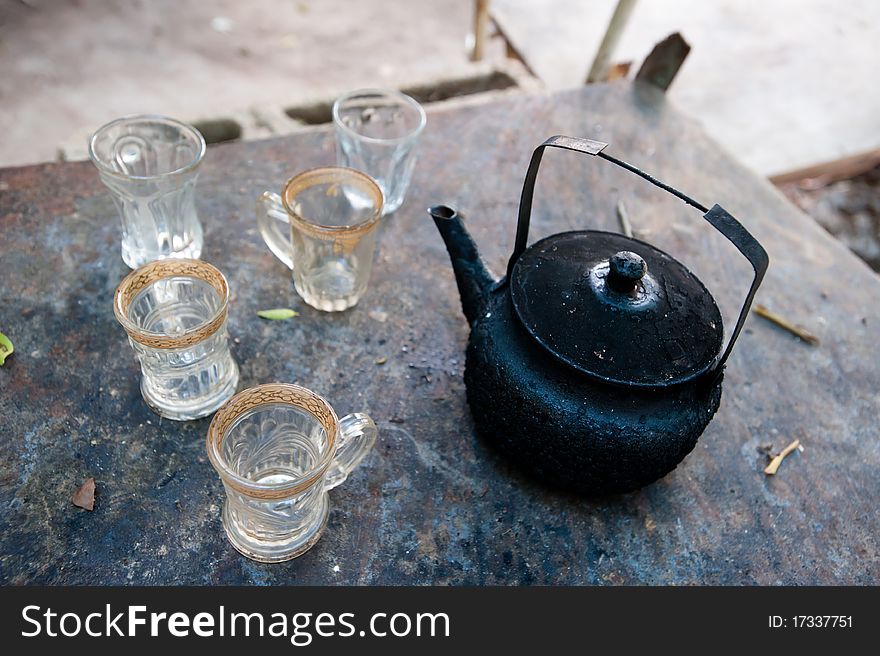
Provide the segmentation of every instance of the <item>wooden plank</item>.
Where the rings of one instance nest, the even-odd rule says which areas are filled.
[[[780,174],[774,175],[769,178],[772,183],[778,185],[808,179],[815,179],[820,180],[826,184],[833,182],[850,178],[866,172],[880,164],[880,147],[866,152],[824,163],[806,167]]]
[[[636,76],[636,80],[651,84],[664,91],[668,89],[688,55],[691,47],[677,31],[654,46],[651,52],[643,63]]]

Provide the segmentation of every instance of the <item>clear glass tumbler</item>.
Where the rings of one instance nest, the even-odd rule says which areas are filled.
[[[203,232],[195,208],[195,189],[199,166],[206,152],[206,145],[202,136],[195,128],[170,118],[158,116],[132,116],[118,119],[100,128],[89,140],[89,155],[99,172],[101,180],[111,192],[119,213],[122,229],[122,258],[128,266],[134,269],[150,261],[168,258],[198,259],[203,243]]]
[[[416,161],[416,146],[420,135],[426,124],[426,116],[423,108],[412,97],[396,91],[375,89],[365,89],[351,92],[340,97],[334,102],[332,113],[337,139],[337,165],[363,170],[376,180],[384,194],[384,214],[389,214],[397,210],[404,201]]]
[[[307,304],[324,311],[341,311],[355,305],[366,290],[371,270],[378,222],[381,217],[383,195],[376,182],[364,173],[347,168],[328,167],[309,170],[291,178],[285,185],[281,195],[270,192],[263,193],[257,203],[257,220],[260,232],[271,251],[293,271],[294,288]]]
[[[146,403],[161,416],[176,420],[191,420],[209,415],[234,394],[239,378],[239,371],[229,349],[226,324],[227,320],[229,292],[227,281],[221,272],[209,264],[198,260],[163,260],[150,263],[130,273],[118,286],[114,299],[114,314],[127,333],[142,368],[141,391]]]
[[[241,392],[228,401],[213,418],[207,435],[207,451],[210,461],[220,476],[226,492],[222,521],[229,540],[245,556],[263,562],[279,562],[297,557],[313,546],[321,536],[329,513],[328,491],[341,484],[372,448],[378,433],[374,422],[365,414],[354,413],[339,419],[328,402],[316,393],[297,385],[276,383],[258,386]]]

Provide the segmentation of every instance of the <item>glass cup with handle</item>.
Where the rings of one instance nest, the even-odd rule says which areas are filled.
[[[111,191],[118,210],[122,228],[121,257],[132,270],[152,260],[170,258],[198,259],[203,245],[203,232],[195,208],[195,189],[199,166],[206,152],[204,137],[195,128],[177,120],[161,116],[141,115],[117,119],[98,129],[89,140],[89,155],[106,187]]]
[[[207,453],[225,488],[226,498],[222,513],[222,522],[227,536],[235,548],[245,556],[261,562],[280,562],[300,556],[316,543],[324,530],[329,512],[329,491],[342,483],[374,446],[378,433],[375,423],[364,413],[353,413],[339,419],[330,404],[318,394],[298,385],[275,383],[247,389],[234,396],[216,413],[207,432]]]
[[[381,217],[383,199],[381,190],[373,179],[363,172],[341,167],[326,167],[308,170],[293,177],[285,185],[281,194],[264,192],[257,202],[257,222],[262,237],[273,253],[292,270],[295,289],[307,304],[324,311],[340,311],[354,306],[366,290],[371,271],[378,222]]]
[[[332,116],[336,133],[337,165],[363,170],[376,180],[385,196],[383,214],[389,214],[397,210],[404,201],[411,179],[416,161],[416,148],[419,137],[426,124],[426,114],[420,104],[408,95],[396,91],[377,89],[364,89],[348,93],[336,99],[332,108]]]
[[[239,380],[239,370],[230,352],[227,331],[229,289],[227,281],[221,272],[208,263],[196,260],[168,259],[149,263],[130,273],[119,285],[114,295],[114,314],[128,335],[142,368],[141,393],[148,405],[161,416],[176,420],[191,420],[209,415],[234,394]]]

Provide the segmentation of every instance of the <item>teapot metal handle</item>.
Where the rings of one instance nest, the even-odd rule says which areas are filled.
[[[526,175],[521,197],[514,250],[507,267],[507,281],[511,278],[513,267],[527,247],[534,188],[543,154],[546,148],[551,147],[574,151],[602,158],[639,176],[656,186],[670,193],[703,213],[703,217],[739,250],[752,266],[754,275],[734,329],[726,347],[711,369],[719,373],[727,360],[748,316],[755,294],[763,279],[770,260],[765,250],[740,222],[720,206],[716,204],[710,209],[679,191],[635,167],[603,152],[608,144],[594,140],[557,135],[548,139],[534,151]]]

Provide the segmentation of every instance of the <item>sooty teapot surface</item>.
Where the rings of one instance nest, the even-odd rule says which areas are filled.
[[[512,460],[541,479],[564,488],[591,495],[625,492],[647,485],[668,473],[691,451],[719,406],[724,365],[740,332],[768,264],[767,253],[736,219],[718,205],[709,209],[641,171],[603,152],[606,143],[557,135],[535,149],[522,190],[515,246],[505,277],[496,281],[488,272],[459,214],[445,205],[429,209],[449,252],[465,315],[471,327],[466,356],[465,375],[468,402],[479,434]],[[613,233],[591,230],[555,234],[527,247],[533,192],[542,156],[548,146],[592,155],[623,167],[698,209],[751,262],[755,275],[731,337],[723,349],[723,322],[716,301],[692,272],[675,259],[648,243]]]

